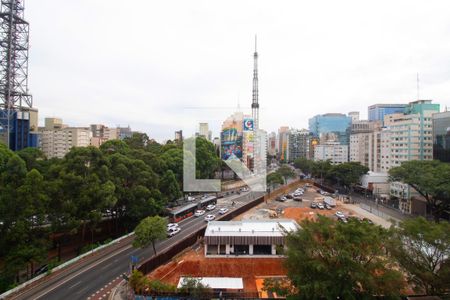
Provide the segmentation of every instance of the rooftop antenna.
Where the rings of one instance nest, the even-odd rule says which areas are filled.
[[[419,78],[419,73],[417,73],[417,100],[420,100],[420,93]]]

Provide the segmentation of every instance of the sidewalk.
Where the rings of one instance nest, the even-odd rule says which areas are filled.
[[[356,214],[372,220],[375,224],[380,225],[385,228],[389,228],[392,224],[391,220],[395,220],[393,221],[397,222],[401,221],[390,216],[389,220],[388,220],[378,216],[362,208],[357,204],[341,204],[341,206],[348,210],[352,211]]]

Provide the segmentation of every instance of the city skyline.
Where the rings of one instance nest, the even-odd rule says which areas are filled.
[[[450,21],[446,19],[447,3],[443,1],[424,5],[414,1],[390,3],[381,1],[369,8],[356,2],[328,3],[329,11],[314,4],[302,5],[287,1],[286,6],[272,7],[269,2],[233,3],[228,7],[199,2],[190,3],[176,2],[179,11],[172,11],[173,4],[151,4],[136,0],[133,5],[140,8],[128,16],[119,13],[124,9],[119,1],[60,3],[53,0],[44,0],[37,2],[27,2],[25,14],[31,25],[30,76],[29,86],[39,112],[40,125],[45,117],[57,116],[76,126],[85,126],[92,123],[102,123],[110,127],[130,125],[134,130],[142,131],[159,141],[172,138],[174,131],[180,128],[191,128],[193,133],[198,122],[209,122],[214,137],[218,135],[221,121],[235,111],[238,104],[245,113],[251,113],[252,62],[251,58],[254,48],[254,34],[258,35],[260,78],[261,127],[270,132],[284,125],[306,129],[309,117],[329,112],[344,113],[356,110],[361,112],[361,119],[367,119],[367,106],[378,103],[407,103],[417,99],[416,76],[420,76],[420,99],[431,99],[443,108],[450,105],[450,94],[447,87],[450,83],[450,75],[446,67],[450,62]],[[45,14],[52,11],[51,19]],[[425,18],[428,22],[416,22]],[[122,21],[116,22],[119,15]]]

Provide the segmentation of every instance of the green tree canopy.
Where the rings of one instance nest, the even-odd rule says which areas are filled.
[[[281,166],[276,172],[280,174],[283,178],[285,182],[286,183],[289,178],[294,178],[296,175],[294,171],[289,165],[285,164]]]
[[[441,162],[436,160],[431,161],[407,161],[402,163],[400,167],[395,167],[389,170],[390,180],[393,181],[401,181],[408,184],[416,190],[421,195],[425,198],[436,221],[438,221],[444,211],[450,211],[450,164]]]
[[[332,179],[339,184],[345,186],[350,187],[356,184],[360,183],[360,178],[369,171],[369,168],[360,164],[359,162],[348,162],[336,165],[333,165],[326,176]]]
[[[405,220],[396,227],[391,228],[392,234],[389,250],[397,260],[402,268],[407,271],[409,280],[414,286],[417,291],[424,292],[428,295],[435,295],[441,293],[450,291],[450,224],[447,222],[436,223],[428,221],[421,217],[417,218]]]
[[[287,256],[286,265],[289,277],[299,292],[298,297],[304,299],[360,299],[377,295],[395,296],[399,294],[403,284],[402,274],[392,268],[390,259],[385,256],[384,246],[387,241],[387,231],[378,226],[356,220],[351,220],[346,224],[319,215],[317,221],[311,221],[307,220],[301,223],[302,228],[294,233],[289,233],[287,237]]]
[[[267,185],[272,186],[276,184],[280,184],[280,185],[284,183],[284,179],[283,178],[280,174],[281,173],[275,172],[271,172],[273,173],[268,174],[266,178],[267,182]]]
[[[307,174],[311,173],[313,169],[314,161],[301,157],[301,158],[296,159],[294,162],[294,166],[299,169],[304,173]]]
[[[133,242],[133,246],[136,247],[145,248],[151,244],[156,255],[155,242],[163,240],[167,238],[167,220],[159,216],[155,216],[151,217],[148,217],[142,220],[134,230],[135,234],[135,238]]]

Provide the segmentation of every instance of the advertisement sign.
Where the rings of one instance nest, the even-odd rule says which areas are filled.
[[[232,159],[242,159],[242,145],[243,139],[242,134],[238,132],[237,128],[226,128],[221,133],[221,157],[223,160]]]
[[[243,125],[243,130],[244,132],[249,131],[254,131],[254,120],[250,118],[246,118],[245,120],[244,118]]]

